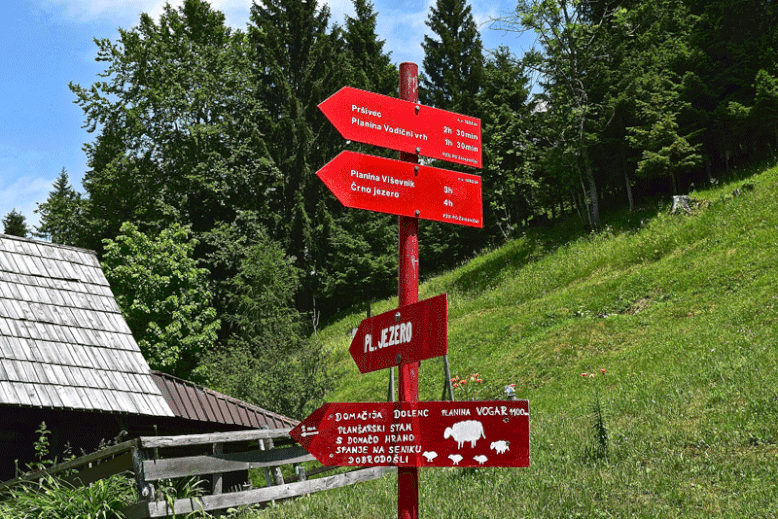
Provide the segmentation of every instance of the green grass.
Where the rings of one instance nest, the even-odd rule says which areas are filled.
[[[731,192],[744,181],[691,193],[700,203],[691,215],[668,215],[667,207],[614,217],[616,224],[596,234],[579,237],[563,229],[531,233],[479,257],[460,268],[422,284],[419,298],[449,293],[449,358],[453,376],[479,372],[485,381],[476,391],[476,399],[499,398],[505,385],[515,383],[518,396],[530,401],[532,466],[526,469],[429,469],[421,471],[420,516],[425,518],[658,517],[778,517],[778,175],[776,167],[747,179],[756,187],[735,198]],[[343,517],[396,518],[396,478],[321,493],[256,512],[262,518]],[[355,312],[319,332],[332,353],[335,388],[327,398],[331,401],[373,401],[387,398],[387,370],[360,376],[349,355],[347,332],[364,317]],[[421,400],[440,400],[443,388],[442,361],[423,361],[420,373]],[[597,387],[608,439],[606,456],[598,455],[593,384]],[[396,299],[374,305],[374,313],[390,310],[397,305]]]

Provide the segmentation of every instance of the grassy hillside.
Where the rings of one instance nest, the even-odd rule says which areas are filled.
[[[667,206],[623,216],[620,224],[593,235],[571,240],[563,229],[529,234],[421,286],[420,298],[449,293],[450,361],[453,376],[479,372],[484,381],[473,393],[477,399],[499,398],[504,386],[514,382],[518,396],[530,400],[532,466],[527,469],[430,469],[421,471],[420,517],[433,518],[592,517],[778,517],[778,167],[747,179],[690,194],[699,202],[690,215],[668,215]],[[396,517],[396,479],[386,480],[317,495],[262,511],[259,517]],[[336,388],[327,398],[332,401],[368,401],[386,399],[388,371],[360,376],[348,353],[348,331],[364,317],[355,313],[319,332],[333,353]],[[441,360],[424,361],[420,371],[421,400],[440,400],[444,380]],[[597,402],[608,441],[598,436]],[[397,300],[376,304],[375,313],[393,309]],[[736,186],[744,192],[738,197],[731,195]]]

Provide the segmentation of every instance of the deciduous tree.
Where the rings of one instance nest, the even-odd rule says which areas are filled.
[[[219,325],[208,284],[208,270],[197,266],[193,254],[197,241],[191,238],[191,231],[175,223],[154,238],[141,232],[132,223],[125,223],[115,240],[106,240],[102,266],[118,304],[144,356],[151,367],[184,378],[191,378],[203,354],[213,347]]]
[[[222,13],[214,10],[204,0],[186,0],[179,9],[166,5],[158,23],[144,13],[137,27],[119,30],[119,41],[97,40],[98,60],[108,64],[102,79],[89,87],[70,84],[85,114],[87,130],[97,133],[95,140],[85,146],[90,169],[84,176],[84,186],[89,196],[87,217],[93,236],[113,238],[124,221],[136,222],[142,229],[158,232],[174,221],[191,227],[197,233],[209,229],[217,219],[230,219],[239,208],[257,210],[272,222],[276,217],[269,207],[269,194],[279,187],[280,176],[269,160],[262,132],[267,118],[254,93],[258,87],[250,78],[250,46],[245,34],[227,27]],[[99,249],[103,244],[98,241],[92,247]]]

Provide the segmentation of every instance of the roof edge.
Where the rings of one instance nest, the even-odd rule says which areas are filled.
[[[0,233],[0,238],[8,239],[30,243],[38,245],[44,245],[72,251],[87,253],[96,257],[97,255],[96,251],[89,249],[68,245],[60,244],[40,239],[25,238],[17,236]]]

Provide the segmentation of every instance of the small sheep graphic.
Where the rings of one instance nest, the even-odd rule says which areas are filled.
[[[482,465],[489,459],[485,456],[483,455],[479,455],[472,458],[479,463],[481,465]]]
[[[447,457],[452,460],[453,464],[454,465],[458,465],[459,463],[463,458],[461,455],[457,454],[452,454]]]
[[[475,447],[477,441],[481,438],[485,438],[485,435],[483,425],[480,421],[472,420],[468,420],[455,423],[452,427],[446,428],[444,432],[444,440],[452,437],[456,440],[458,449],[462,447],[465,442],[471,442],[471,448]]]
[[[497,454],[502,454],[509,450],[509,442],[502,440],[498,441],[492,442],[490,447],[492,450],[496,450]]]
[[[424,451],[423,455],[428,463],[431,463],[438,455],[436,452],[432,451]]]

